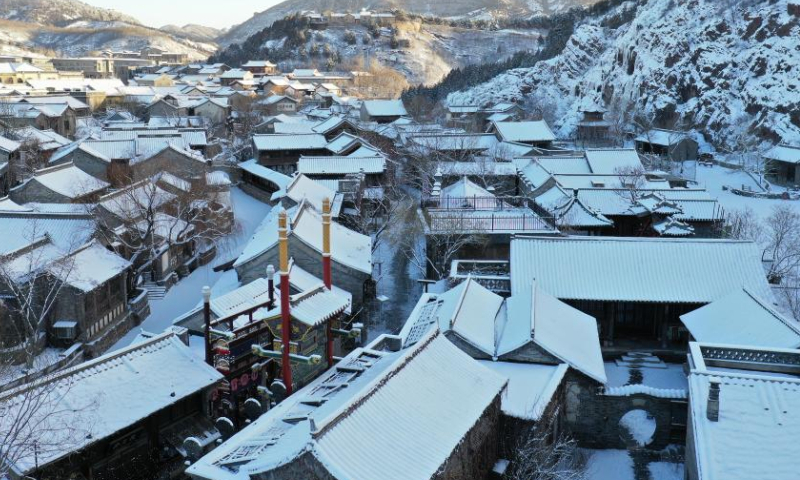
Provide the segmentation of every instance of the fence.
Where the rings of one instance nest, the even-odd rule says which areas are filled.
[[[461,233],[522,232],[551,231],[555,230],[551,222],[533,213],[507,214],[499,215],[491,213],[474,215],[470,211],[466,214],[429,212],[429,231],[433,233],[451,233],[456,234]]]

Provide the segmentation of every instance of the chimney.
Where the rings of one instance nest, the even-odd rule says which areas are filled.
[[[324,284],[328,290],[332,289],[331,243],[331,204],[330,199],[326,198],[323,201],[322,224],[323,222],[323,280]],[[332,328],[333,317],[326,322],[326,355],[328,367],[332,367],[334,363],[333,357],[334,349],[334,342]]]
[[[326,197],[323,201],[322,221],[323,231],[322,233],[323,237],[323,281],[325,285],[329,290],[332,289],[331,253],[331,201]]]
[[[282,211],[279,215],[279,225],[278,229],[279,239],[280,279],[281,325],[282,358],[281,362],[282,378],[287,390],[287,396],[292,394],[293,386],[290,359],[291,324],[290,309],[290,300],[289,295],[290,291],[288,266],[289,262],[288,243],[288,221],[286,212]]]
[[[275,271],[274,266],[270,264],[267,268],[266,272],[268,283],[268,308],[272,310],[275,306],[274,283]]]
[[[720,381],[717,379],[709,379],[709,388],[707,410],[707,419],[714,422],[719,422],[720,398]]]
[[[211,349],[210,338],[211,316],[210,308],[211,288],[208,286],[204,286],[202,290],[204,318],[204,334],[205,356],[205,360],[207,364],[213,366],[213,357]]]

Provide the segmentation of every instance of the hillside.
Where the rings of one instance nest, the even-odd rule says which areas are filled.
[[[248,39],[240,45],[236,44],[214,56],[211,60],[233,64],[240,64],[252,58],[268,58],[279,63],[283,70],[312,65],[322,69],[386,67],[396,71],[411,85],[436,83],[452,69],[466,65],[501,60],[519,52],[538,48],[539,31],[534,29],[480,30],[424,23],[419,20],[402,21],[396,25],[397,37],[408,41],[407,45],[393,45],[393,37],[385,35],[373,36],[375,32],[363,26],[331,27],[323,31],[309,30],[304,19],[293,16],[281,20]]]
[[[500,100],[527,101],[540,104],[551,116],[560,135],[566,137],[574,133],[578,108],[583,102],[600,103],[610,108],[612,115],[631,118],[634,112],[658,125],[698,129],[708,133],[708,140],[723,148],[740,140],[743,135],[758,134],[770,140],[800,140],[800,81],[797,73],[800,57],[797,40],[800,36],[800,2],[796,0],[691,0],[680,2],[669,0],[648,0],[639,5],[630,1],[613,12],[578,25],[562,53],[533,67],[511,70],[483,84],[465,91],[449,94],[450,104],[488,103]]]
[[[44,52],[67,56],[80,56],[93,54],[106,49],[138,50],[148,45],[170,51],[186,52],[194,60],[204,59],[216,50],[216,43],[193,35],[201,30],[193,28],[180,35],[143,26],[136,19],[112,10],[97,8],[75,0],[0,0],[0,52]]]
[[[435,2],[428,0],[288,0],[255,15],[241,24],[234,27],[218,38],[218,42],[223,46],[241,42],[243,38],[250,37],[280,19],[300,11],[308,10],[325,11],[359,11],[364,8],[377,11],[398,9],[411,13],[449,18],[456,17],[463,17],[487,19],[496,18],[525,18],[537,15],[548,15],[564,11],[576,6],[591,5],[598,0],[442,0]]]
[[[76,0],[1,0],[0,5],[0,18],[39,25],[58,26],[66,26],[78,20],[104,22],[120,22],[135,25],[139,24],[138,20],[116,11],[95,7]]]
[[[179,38],[183,38],[200,42],[213,43],[223,32],[222,30],[197,24],[188,24],[183,26],[171,25],[162,26],[159,30]]]

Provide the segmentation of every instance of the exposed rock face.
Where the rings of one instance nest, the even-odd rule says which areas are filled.
[[[644,113],[664,125],[679,124],[703,131],[710,141],[722,146],[747,131],[765,140],[800,141],[800,3],[796,0],[646,0],[639,5],[629,2],[603,17],[578,26],[563,53],[532,68],[510,71],[491,81],[465,92],[454,93],[448,99],[452,104],[485,103],[500,100],[523,100],[529,95],[555,103],[560,135],[568,136],[574,132],[577,106],[587,97],[595,97],[613,109],[623,105]],[[620,19],[629,19],[616,28],[606,26],[618,24]]]

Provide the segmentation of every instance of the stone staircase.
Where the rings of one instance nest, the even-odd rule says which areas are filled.
[[[631,368],[647,368],[666,369],[667,365],[660,359],[650,353],[644,352],[630,352],[615,361],[617,366]]]
[[[163,299],[166,294],[166,288],[157,284],[153,282],[144,282],[143,286],[147,291],[148,300],[152,301],[155,300],[159,300]]]

